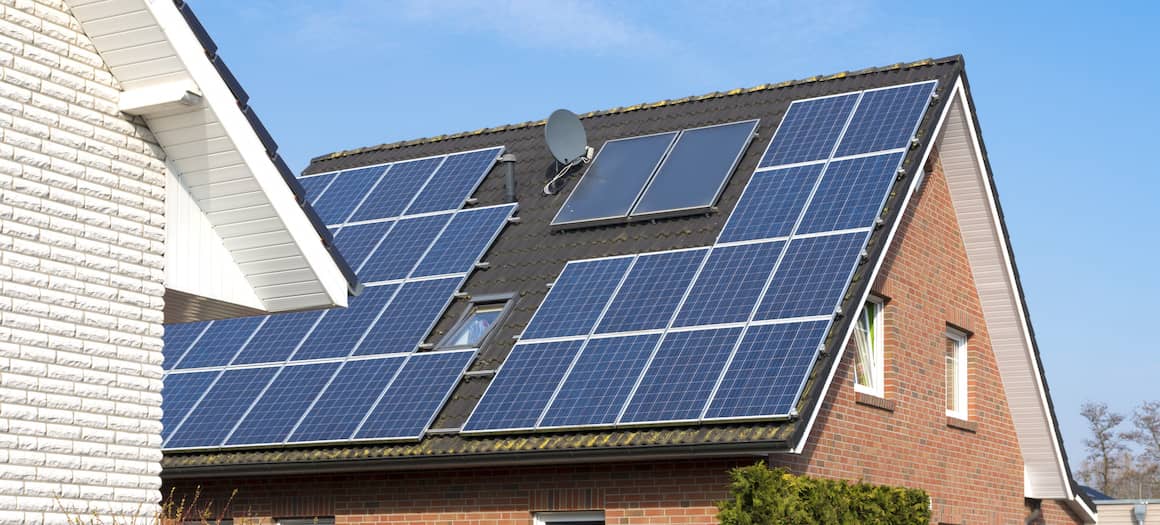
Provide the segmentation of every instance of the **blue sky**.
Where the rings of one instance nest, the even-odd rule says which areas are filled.
[[[1160,170],[1156,168],[1159,68],[1154,30],[1160,23],[1160,4],[1139,2],[1100,9],[1097,4],[974,2],[733,2],[708,0],[610,3],[585,0],[439,0],[317,0],[193,0],[193,5],[294,170],[302,170],[311,157],[332,151],[544,118],[558,106],[582,112],[957,53],[963,53],[1058,415],[1075,469],[1084,455],[1085,427],[1077,412],[1083,400],[1102,400],[1125,412],[1142,399],[1160,399],[1160,338],[1141,329],[1156,326],[1155,306],[1160,287],[1152,265],[1160,258]]]

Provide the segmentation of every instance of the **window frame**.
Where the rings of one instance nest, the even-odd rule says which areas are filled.
[[[956,407],[946,406],[946,416],[965,421],[969,421],[969,386],[968,375],[969,369],[968,342],[969,334],[961,330],[948,326],[945,332],[945,339],[954,342],[954,365],[955,369],[953,391],[948,393],[948,398],[953,394]],[[948,365],[944,347],[944,367]],[[944,385],[949,390],[953,388],[951,384]]]
[[[873,327],[874,333],[872,345],[877,351],[874,356],[874,364],[872,362],[873,384],[877,386],[865,386],[860,383],[858,377],[860,353],[857,349],[857,341],[855,341],[854,372],[854,386],[856,392],[880,398],[885,398],[885,361],[884,357],[885,351],[884,325],[885,299],[870,295],[859,312],[856,322],[855,330],[861,330],[861,322],[867,307],[871,305],[877,310]]]
[[[455,323],[443,336],[434,348],[441,350],[481,348],[489,342],[496,332],[495,327],[505,321],[514,306],[514,293],[476,295],[470,299],[468,304]],[[471,321],[477,309],[483,306],[491,306],[498,304],[502,304],[499,314],[492,326],[476,345],[454,345],[450,344],[453,334],[455,334]]]
[[[557,523],[606,523],[604,511],[573,511],[569,512],[533,512],[533,525],[549,525]]]

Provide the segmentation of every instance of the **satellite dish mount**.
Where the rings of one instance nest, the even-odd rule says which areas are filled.
[[[549,149],[557,161],[557,166],[562,166],[543,188],[544,195],[553,195],[556,191],[555,184],[572,170],[575,166],[586,164],[591,161],[594,155],[594,150],[587,145],[586,133],[582,124],[575,114],[565,109],[558,109],[551,114],[547,121],[545,128],[545,138]]]

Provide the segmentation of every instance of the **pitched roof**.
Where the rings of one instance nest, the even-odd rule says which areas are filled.
[[[356,444],[192,453],[167,453],[163,463],[167,475],[192,475],[225,466],[292,470],[308,463],[313,471],[326,463],[347,464],[356,459],[363,465],[407,465],[442,461],[455,462],[546,461],[553,458],[582,456],[676,456],[695,450],[699,453],[763,453],[794,448],[808,427],[805,419],[653,428],[551,432],[503,436],[470,437],[457,434],[492,378],[486,373],[501,364],[564,266],[570,260],[712,245],[783,115],[793,100],[935,79],[939,80],[938,93],[944,95],[962,71],[961,56],[922,61],[595,112],[582,115],[592,145],[611,139],[758,118],[762,118],[756,138],[717,202],[717,213],[554,232],[547,226],[568,195],[570,188],[548,197],[539,191],[552,169],[552,158],[543,141],[543,122],[532,122],[334,153],[315,158],[304,174],[311,174],[501,145],[519,158],[515,167],[521,223],[505,229],[485,258],[491,268],[473,273],[462,289],[471,296],[513,292],[518,295],[515,307],[470,369],[478,373],[464,377],[422,441],[402,444]],[[829,350],[815,363],[797,410],[809,415],[819,400],[852,317],[848,316],[833,324],[827,343]],[[945,96],[925,114],[917,135],[921,143],[908,152],[903,167],[907,175],[896,187],[910,187],[945,104]],[[480,206],[506,202],[502,170],[491,172],[474,195]],[[842,306],[843,311],[856,311],[867,284],[872,263],[860,267]],[[435,342],[452,327],[467,305],[461,300],[454,302],[436,326],[428,341]],[[868,247],[871,262],[881,257],[889,227],[875,230]],[[893,193],[887,202],[886,224],[895,224],[905,191]]]

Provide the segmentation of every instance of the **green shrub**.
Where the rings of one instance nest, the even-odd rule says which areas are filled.
[[[792,474],[781,468],[771,469],[761,462],[752,466],[735,468],[731,471],[730,499],[718,503],[718,520],[723,525],[784,525],[814,524],[925,525],[930,523],[929,496],[922,490],[873,485],[865,483],[851,483],[841,480],[816,479]]]

